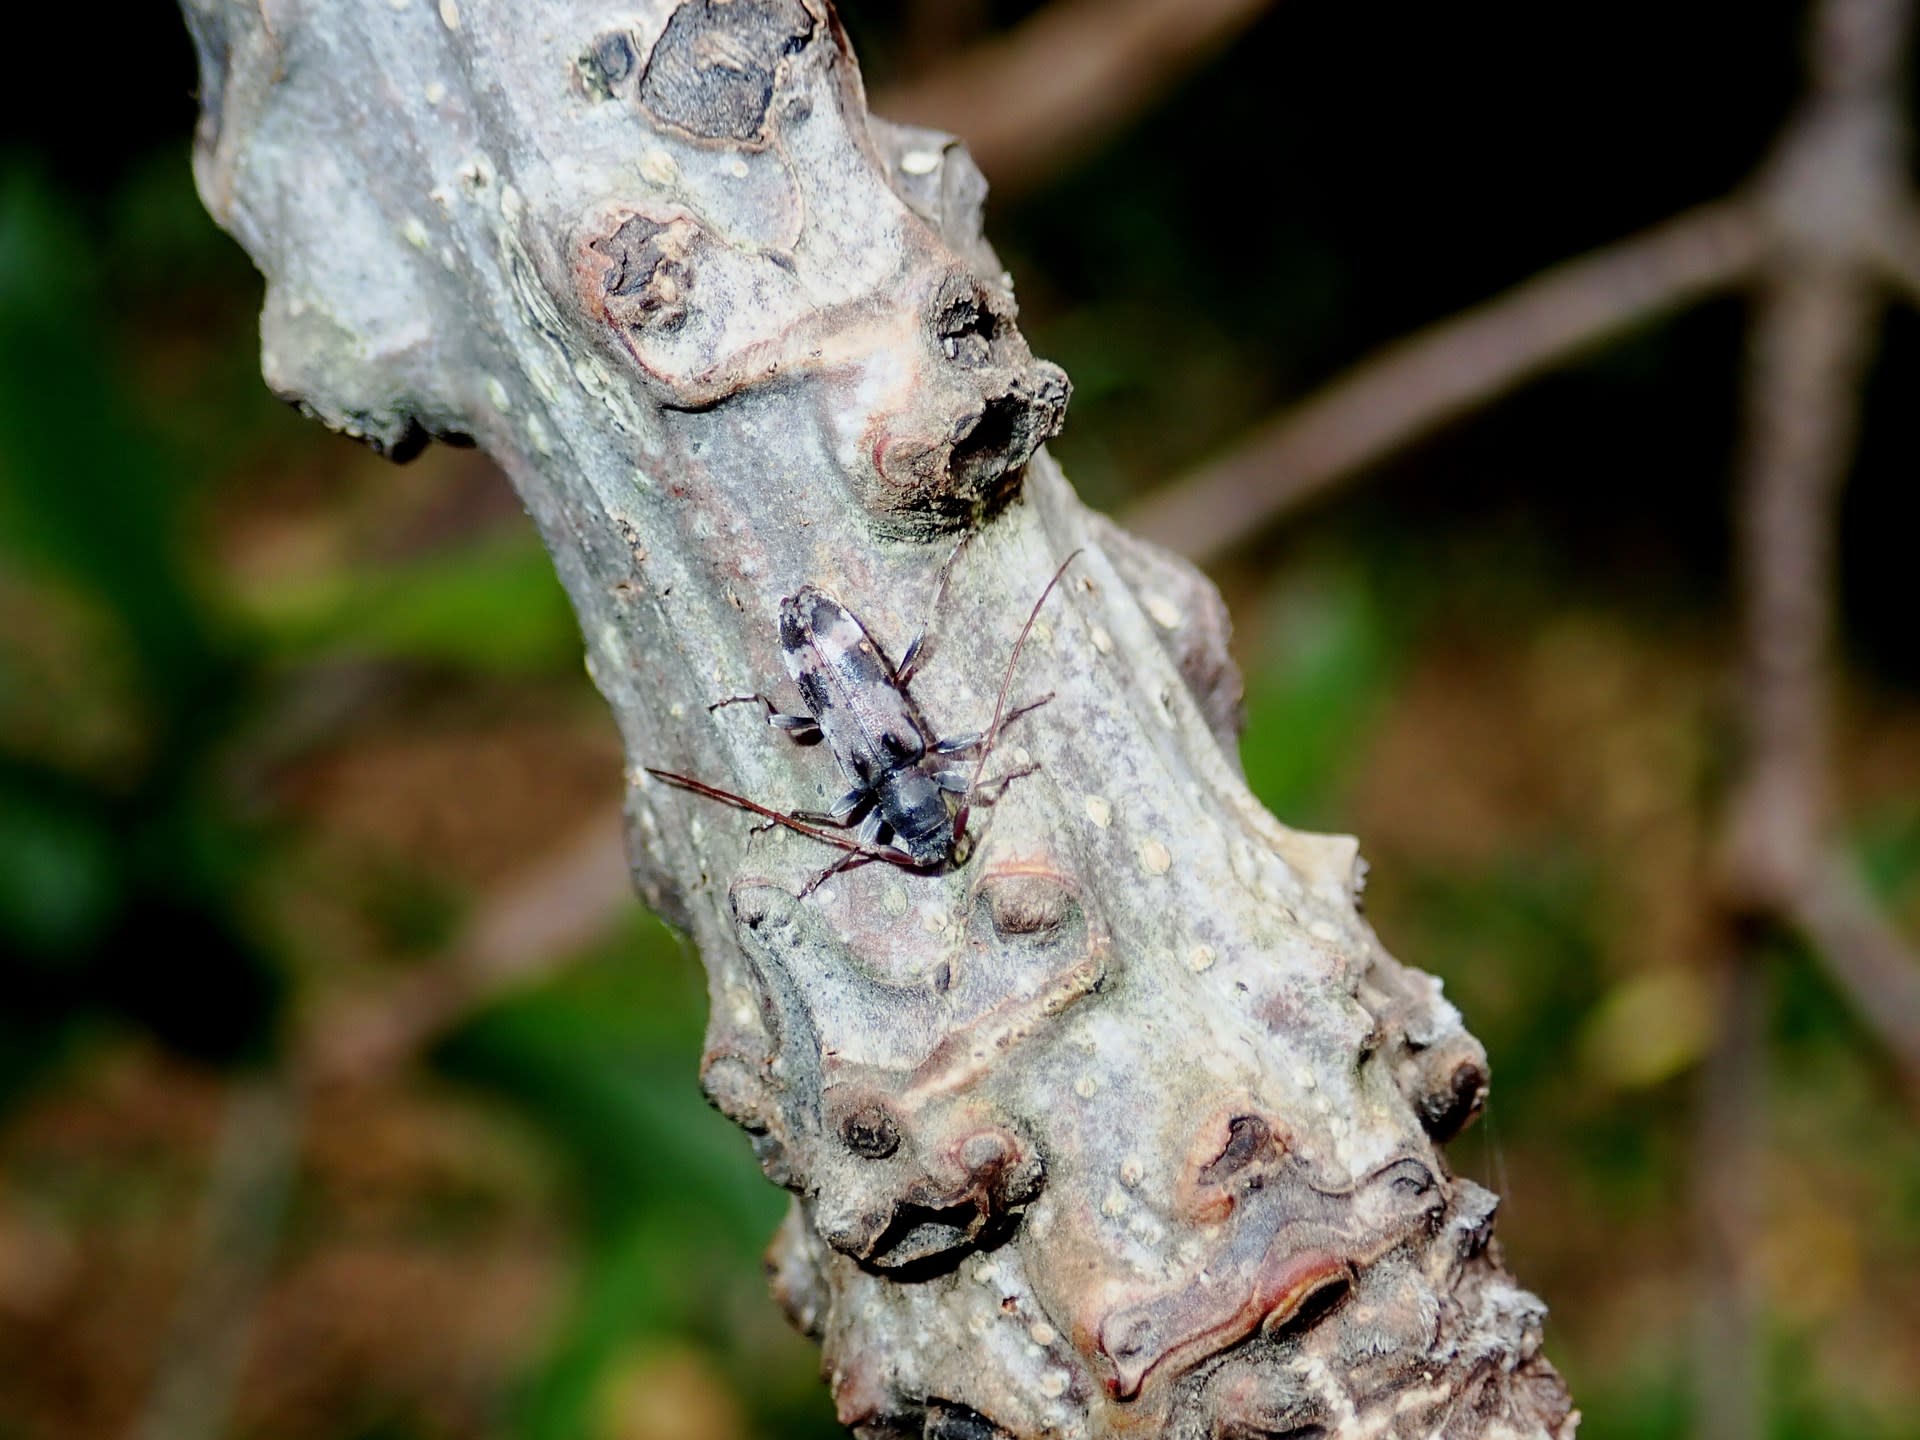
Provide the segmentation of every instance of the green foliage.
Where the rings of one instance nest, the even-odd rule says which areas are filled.
[[[90,262],[96,257],[74,214],[30,174],[17,171],[0,178],[0,446],[0,528],[15,562],[54,572],[107,601],[132,641],[153,701],[173,710],[196,696],[195,683],[214,667],[214,631],[187,570],[183,527],[183,475],[176,458],[154,443],[133,414],[120,373],[109,365],[114,329],[96,307],[99,279]]]
[[[762,1350],[736,1328],[735,1317],[754,1305],[764,1310],[764,1280],[755,1257],[780,1219],[786,1200],[759,1176],[744,1135],[704,1104],[695,1083],[706,998],[700,970],[689,948],[656,920],[641,919],[593,957],[547,985],[506,999],[469,1021],[440,1048],[444,1072],[510,1103],[565,1160],[581,1209],[579,1280],[568,1316],[524,1394],[522,1434],[529,1440],[567,1440],[594,1433],[594,1407],[624,1356],[648,1337],[697,1336],[748,1392],[773,1396]],[[818,1429],[824,1401],[810,1381],[804,1389],[788,1384],[798,1412],[782,1415],[779,1431]]]
[[[1249,786],[1272,811],[1293,825],[1305,827],[1333,823],[1341,786],[1364,747],[1366,731],[1393,683],[1395,648],[1384,619],[1356,573],[1321,573],[1277,587],[1266,606],[1262,655],[1250,669],[1241,755]]]
[[[578,668],[578,630],[552,564],[530,525],[506,537],[488,538],[451,552],[432,554],[379,571],[337,570],[303,584],[279,586],[260,602],[255,618],[277,660],[296,663],[347,656],[440,665],[477,674],[553,673],[559,668]]]
[[[75,212],[28,172],[0,176],[0,476],[0,546],[30,600],[37,584],[80,593],[103,620],[112,652],[129,656],[143,746],[131,763],[57,766],[7,743],[17,711],[36,702],[22,664],[1,648],[0,762],[0,974],[9,998],[0,1040],[0,1108],[61,1052],[73,1032],[102,1016],[129,1018],[189,1053],[228,1061],[257,1055],[270,1043],[281,980],[245,909],[245,855],[257,839],[220,793],[217,758],[252,680],[235,638],[207,602],[187,557],[191,467],[143,426],[113,357],[114,328],[99,308],[95,255]],[[86,667],[91,657],[76,652],[66,663]]]

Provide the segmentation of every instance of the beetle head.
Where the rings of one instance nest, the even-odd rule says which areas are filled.
[[[911,768],[890,774],[878,785],[878,803],[881,812],[900,844],[916,866],[932,868],[949,859],[955,844],[953,817],[945,794],[925,773]]]

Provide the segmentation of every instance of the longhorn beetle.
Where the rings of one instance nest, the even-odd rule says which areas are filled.
[[[782,812],[685,775],[647,767],[648,774],[665,783],[730,805],[848,852],[800,892],[807,895],[833,873],[875,860],[923,872],[956,860],[973,800],[985,787],[997,789],[1035,768],[1023,766],[982,787],[984,766],[1004,725],[1050,701],[1050,694],[1007,713],[1005,708],[1018,660],[1046,600],[1079,553],[1077,549],[1063,561],[1040,593],[1012,649],[987,730],[943,740],[936,737],[907,688],[925,654],[932,615],[895,668],[853,614],[826,591],[807,585],[779,605],[779,632],[785,667],[801,695],[805,714],[782,713],[763,693],[730,697],[709,707],[710,712],[739,702],[764,705],[769,724],[801,744],[825,739],[852,787],[826,812]],[[942,566],[932,608],[937,610],[965,539]],[[978,753],[971,772],[944,763],[970,751]]]

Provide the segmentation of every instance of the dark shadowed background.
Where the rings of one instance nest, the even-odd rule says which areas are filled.
[[[188,173],[193,57],[175,12],[149,3],[114,19],[110,47],[15,53],[0,136],[0,1439],[700,1440],[837,1434],[813,1356],[766,1300],[757,1257],[784,1204],[696,1089],[704,981],[688,946],[610,889],[621,760],[556,581],[504,481],[476,453],[437,448],[399,469],[277,406],[257,377],[258,278],[199,208]],[[1695,1197],[1726,1181],[1701,1155],[1697,1079],[1719,1021],[1704,903],[1731,735],[1730,515],[1746,304],[1704,304],[1567,366],[1246,537],[1211,569],[1233,605],[1250,696],[1245,765],[1260,796],[1288,823],[1358,833],[1373,866],[1368,912],[1392,950],[1441,976],[1493,1058],[1494,1099],[1454,1162],[1507,1197],[1500,1226],[1514,1271],[1553,1307],[1548,1337],[1596,1440],[1694,1435],[1705,1280]],[[1739,184],[1765,156],[1800,87],[1800,4],[1622,0],[1606,5],[1279,2],[1160,85],[1097,97],[1117,122],[1065,155],[1000,142],[1011,189],[988,212],[1036,351],[1067,367],[1077,391],[1057,453],[1087,499],[1118,514],[1388,341]],[[1763,1138],[1744,1257],[1761,1299],[1768,1434],[1882,1440],[1920,1436],[1920,1133],[1893,1066],[1807,955],[1783,942],[1764,958],[1770,1041],[1748,1109]],[[1836,775],[1849,850],[1906,934],[1920,934],[1920,640],[1911,498],[1920,468],[1920,324],[1890,311],[1844,505],[1844,669]],[[872,92],[934,104],[958,56],[1041,7],[981,0],[846,3]]]

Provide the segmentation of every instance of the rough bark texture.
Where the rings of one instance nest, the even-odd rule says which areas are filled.
[[[1570,1435],[1567,1394],[1538,1351],[1542,1306],[1503,1274],[1490,1240],[1495,1198],[1447,1171],[1437,1146],[1474,1115],[1486,1090],[1485,1057],[1433,980],[1392,960],[1359,915],[1356,844],[1283,827],[1248,794],[1233,759],[1238,693],[1217,594],[1194,570],[1084,511],[1040,445],[1060,427],[1068,386],[1020,337],[1010,285],[978,229],[983,183],[950,137],[869,120],[848,42],[824,0],[188,0],[205,76],[197,172],[204,199],[266,272],[263,365],[271,386],[329,424],[400,455],[429,435],[471,437],[503,462],[541,528],[580,615],[590,669],[624,731],[635,873],[646,897],[696,936],[712,981],[705,1089],[750,1134],[767,1173],[796,1197],[770,1257],[776,1292],[797,1324],[820,1339],[842,1419],[864,1437]],[[922,615],[958,533],[970,533],[915,694],[945,733],[983,725],[1016,632],[1060,559],[1085,547],[1035,632],[1014,695],[1056,694],[1002,743],[1001,758],[1040,767],[983,810],[965,862],[933,875],[870,865],[796,898],[833,852],[645,778],[642,764],[682,770],[777,805],[818,806],[840,786],[827,755],[787,745],[746,706],[708,714],[709,701],[777,681],[776,606],[805,582],[835,591],[896,654]]]

